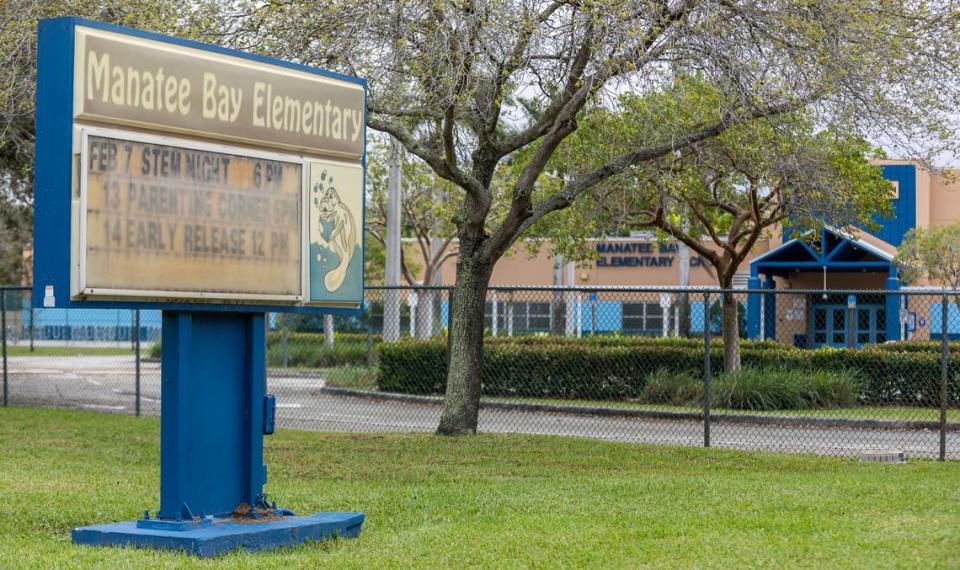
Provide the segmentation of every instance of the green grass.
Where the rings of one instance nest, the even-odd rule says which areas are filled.
[[[940,408],[895,406],[857,406],[846,408],[831,408],[784,410],[747,410],[716,407],[712,408],[712,413],[725,414],[825,418],[841,419],[939,421]],[[652,404],[634,401],[604,401],[577,399],[554,399],[499,397],[484,397],[484,400],[504,402],[534,404],[548,404],[560,406],[571,406],[594,407],[611,409],[661,411],[688,413],[702,412],[702,405],[690,405]],[[949,422],[960,422],[960,409],[949,408],[947,418]]]
[[[28,346],[8,346],[7,350],[8,356],[34,356],[38,357],[55,356],[102,356],[133,355],[133,350],[128,346],[36,346],[32,352]],[[145,343],[141,353],[146,357],[148,350]]]
[[[328,386],[353,389],[376,390],[376,381],[377,371],[375,367],[371,368],[363,366],[355,366],[347,365],[339,367],[321,369],[320,373]]]
[[[158,424],[155,420],[77,412],[10,408],[0,412],[0,567],[254,568],[665,567],[960,567],[960,462],[911,461],[906,465],[860,464],[851,460],[698,449],[679,449],[549,437],[488,435],[455,439],[421,435],[333,435],[283,430],[267,439],[266,460],[271,469],[267,491],[285,506],[304,512],[363,509],[369,518],[359,539],[311,545],[271,553],[235,554],[203,563],[182,555],[135,550],[76,547],[69,542],[69,529],[78,525],[132,519],[158,504]]]

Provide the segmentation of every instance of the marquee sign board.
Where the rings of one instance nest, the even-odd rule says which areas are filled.
[[[168,37],[70,18],[42,22],[38,74],[34,299],[37,306],[150,306],[154,308],[331,312],[354,312],[362,306],[364,197],[365,81],[303,66]]]

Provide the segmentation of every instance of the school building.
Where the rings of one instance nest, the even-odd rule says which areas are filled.
[[[858,294],[851,310],[847,294],[743,294],[740,304],[747,337],[765,338],[804,347],[861,345],[895,340],[938,338],[942,333],[940,298],[915,294],[938,285],[930,282],[904,283],[893,259],[907,231],[950,223],[960,219],[960,196],[944,175],[932,174],[913,162],[887,161],[880,164],[883,176],[894,183],[893,212],[874,232],[858,230],[848,234],[830,230],[822,232],[813,247],[804,241],[783,239],[777,235],[758,243],[735,277],[735,287],[753,290],[830,290],[895,291],[899,294]],[[543,332],[610,333],[669,335],[676,331],[677,294],[626,295],[620,292],[600,292],[557,301],[527,293],[502,293],[487,302],[486,326],[497,334]],[[533,258],[520,247],[496,265],[491,284],[495,287],[519,286],[677,287],[681,271],[676,245],[637,237],[608,239],[596,242],[597,259],[582,265],[565,267],[559,280],[555,258],[544,250]],[[691,251],[689,281],[692,287],[716,287],[718,283],[706,263]],[[702,332],[706,312],[702,301],[692,300],[690,307],[691,332]],[[951,305],[947,335],[960,337],[960,311]],[[453,285],[456,265],[450,262],[443,267],[442,283]],[[573,302],[573,311],[565,310]]]

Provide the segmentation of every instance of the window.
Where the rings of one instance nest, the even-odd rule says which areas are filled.
[[[550,303],[527,303],[528,319],[526,328],[531,331],[546,332],[550,331],[551,318]]]
[[[747,289],[749,282],[749,273],[743,272],[738,272],[733,276],[732,283],[732,287],[735,289]]]
[[[497,303],[497,313],[496,328],[499,334],[505,334],[507,329],[505,320],[506,310],[506,304],[502,301]],[[494,330],[493,321],[493,302],[486,302],[484,310],[484,328],[492,332]]]
[[[663,335],[664,311],[659,303],[623,303],[622,316],[622,330],[624,334],[659,336]]]
[[[551,302],[511,302],[499,301],[497,305],[497,335],[526,334],[544,332],[550,332],[552,323],[551,308]],[[490,301],[485,304],[484,321],[484,326],[492,332],[493,316],[493,305]],[[560,318],[563,318],[563,305],[560,309]]]

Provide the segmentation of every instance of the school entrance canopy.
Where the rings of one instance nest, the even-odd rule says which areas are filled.
[[[891,254],[857,237],[834,229],[824,229],[816,240],[808,233],[801,239],[793,239],[750,262],[749,290],[776,289],[775,277],[791,282],[804,274],[829,274],[886,275],[883,288],[888,291],[899,291],[901,283]],[[857,317],[856,330],[848,331],[847,322],[849,308],[845,299],[810,297],[807,318],[808,322],[807,333],[794,341],[797,345],[813,347],[824,346],[845,346],[900,339],[899,295],[856,295],[856,310],[865,313]],[[776,295],[751,293],[748,298],[747,334],[751,338],[776,339]],[[876,289],[876,279],[865,280],[863,286],[848,287],[854,289]]]

